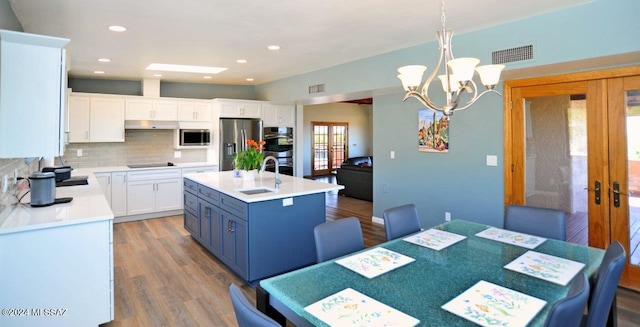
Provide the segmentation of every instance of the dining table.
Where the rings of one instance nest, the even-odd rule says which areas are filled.
[[[495,227],[475,222],[457,219],[430,228],[463,236],[463,239],[442,249],[436,250],[398,238],[361,251],[369,251],[378,247],[414,259],[413,261],[374,277],[367,277],[340,264],[340,260],[358,253],[309,266],[260,281],[256,289],[257,308],[282,324],[287,319],[297,326],[328,326],[326,322],[305,309],[321,300],[347,289],[353,290],[418,320],[418,326],[474,326],[473,322],[442,308],[451,300],[483,281],[542,300],[544,304],[525,325],[542,327],[553,304],[566,297],[570,286],[568,282],[563,285],[517,271],[505,268],[528,251],[570,260],[581,265],[579,271],[593,279],[605,253],[602,249],[595,248],[552,239],[545,239],[533,249],[476,235]]]

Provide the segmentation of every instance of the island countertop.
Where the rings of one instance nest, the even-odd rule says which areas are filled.
[[[257,173],[254,181],[245,181],[241,178],[235,177],[233,171],[224,171],[220,172],[211,172],[187,174],[183,177],[230,196],[247,203],[271,200],[332,191],[344,189],[344,186],[340,185],[313,181],[313,180],[280,174],[281,183],[279,189],[275,189],[275,173],[269,172]],[[247,195],[239,191],[247,190],[258,189],[261,188],[268,189],[270,192]]]

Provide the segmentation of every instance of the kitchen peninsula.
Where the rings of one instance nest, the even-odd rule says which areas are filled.
[[[235,177],[232,171],[188,174],[184,176],[184,226],[196,240],[237,274],[245,280],[252,283],[261,279],[299,268],[316,262],[315,246],[313,232],[314,226],[326,222],[325,192],[342,189],[341,185],[317,182],[302,178],[280,175],[281,184],[275,189],[275,173],[264,172],[256,176],[255,180],[245,181],[241,178]]]

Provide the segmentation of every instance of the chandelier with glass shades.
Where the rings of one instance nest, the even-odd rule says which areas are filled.
[[[401,81],[406,92],[403,102],[411,97],[415,98],[430,109],[443,112],[447,116],[451,116],[454,111],[466,109],[476,102],[481,96],[489,92],[499,93],[493,89],[499,81],[501,72],[505,65],[486,65],[476,67],[480,61],[475,58],[462,58],[454,59],[451,48],[452,30],[445,27],[445,17],[444,0],[441,0],[441,30],[436,32],[440,51],[438,63],[436,67],[431,73],[422,88],[418,91],[422,80],[422,76],[428,67],[420,65],[409,65],[398,68],[398,77]],[[446,104],[439,107],[428,97],[428,87],[439,71],[444,59],[444,74],[437,76],[442,83],[443,90],[446,95]],[[476,84],[473,80],[474,70],[478,72],[480,79],[486,90],[479,94]],[[469,101],[460,103],[463,92],[474,94]]]

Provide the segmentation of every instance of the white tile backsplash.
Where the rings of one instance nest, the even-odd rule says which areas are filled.
[[[75,143],[67,145],[64,158],[67,164],[74,168],[83,168],[111,166],[122,166],[130,164],[162,163],[167,162],[181,163],[196,162],[203,162],[207,160],[207,149],[191,149],[181,150],[181,158],[174,158],[174,147],[173,130],[125,130],[125,142],[97,143]],[[82,151],[82,156],[77,155],[80,148]]]

